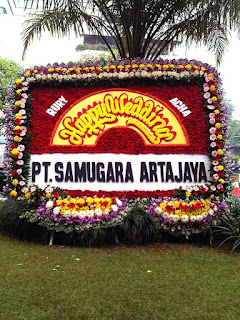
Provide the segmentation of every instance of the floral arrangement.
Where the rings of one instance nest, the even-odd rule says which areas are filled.
[[[139,83],[146,85],[184,83],[198,85],[201,89],[204,102],[204,113],[206,120],[201,117],[206,130],[208,148],[207,152],[211,162],[210,171],[212,182],[202,186],[195,185],[170,191],[156,192],[155,197],[161,197],[168,196],[174,193],[179,200],[164,200],[164,198],[152,201],[149,212],[158,218],[164,226],[171,226],[175,225],[192,227],[196,225],[203,225],[216,217],[220,211],[219,206],[221,200],[231,189],[230,181],[231,169],[228,158],[227,129],[227,112],[222,103],[221,81],[217,72],[211,66],[195,61],[176,60],[170,61],[145,61],[136,60],[123,62],[119,61],[103,66],[92,64],[55,65],[44,67],[38,67],[26,70],[11,90],[8,96],[9,100],[8,104],[6,126],[7,141],[5,171],[7,176],[6,193],[13,198],[33,202],[37,199],[41,199],[41,206],[36,210],[27,212],[21,216],[33,221],[38,221],[43,225],[57,229],[59,225],[75,228],[79,230],[93,226],[110,226],[112,221],[119,223],[126,213],[128,195],[121,192],[114,192],[114,197],[106,197],[104,193],[100,196],[94,198],[91,194],[84,196],[82,191],[74,191],[74,197],[69,196],[69,193],[50,186],[43,190],[34,185],[28,186],[30,150],[34,144],[38,145],[38,140],[31,141],[31,91],[46,84],[50,87],[73,86],[84,90],[89,86],[120,86]],[[132,197],[152,197],[152,193],[136,191]],[[132,153],[139,153],[138,148]],[[109,147],[105,145],[106,153]],[[72,152],[70,147],[67,152]],[[93,199],[91,204],[89,199]]]
[[[209,199],[192,200],[186,199],[184,200],[175,198],[170,200],[168,199],[156,199],[152,200],[150,205],[147,209],[149,213],[153,215],[160,224],[163,229],[168,230],[173,233],[179,231],[187,236],[192,233],[196,233],[201,232],[204,227],[211,224],[218,215],[228,209],[225,202],[214,202]]]

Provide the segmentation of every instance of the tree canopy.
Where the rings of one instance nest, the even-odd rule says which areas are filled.
[[[85,0],[25,0],[26,6],[38,6],[42,11],[35,14],[27,20],[23,34],[24,42],[24,53],[35,36],[41,35],[43,31],[47,30],[53,35],[63,36],[69,34],[73,28],[76,35],[82,35],[86,26],[93,33],[99,35],[108,47],[114,59],[116,57],[106,36],[112,36],[116,46],[120,54],[121,58],[141,58],[154,59],[158,58],[166,47],[170,45],[173,46],[177,43],[190,43],[194,41],[206,45],[210,50],[214,51],[218,63],[228,43],[229,30],[240,30],[239,24],[240,0],[183,0],[179,1],[173,0]]]

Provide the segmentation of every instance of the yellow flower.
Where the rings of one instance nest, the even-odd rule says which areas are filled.
[[[175,201],[174,204],[175,207],[178,208],[179,208],[180,203],[178,202],[180,201]]]
[[[68,201],[67,197],[66,199],[65,197],[62,201],[64,201],[62,202],[66,204]]]
[[[165,209],[167,205],[165,202],[162,202],[160,205],[161,210],[162,209]]]
[[[16,101],[15,103],[15,107],[16,105],[17,107],[21,105],[21,101]]]
[[[198,69],[198,66],[196,65],[194,65],[193,68]]]
[[[170,65],[167,64],[163,65],[163,68],[168,68],[169,66]]]
[[[217,134],[217,139],[220,140],[224,139],[223,138],[223,137],[220,133],[218,136]]]
[[[82,198],[81,198],[77,200],[77,203],[82,204],[86,203],[84,202],[86,201]]]
[[[221,123],[217,122],[215,125],[215,127],[216,129],[220,129],[221,127]]]
[[[73,71],[75,69],[73,68],[68,68],[69,71]]]
[[[217,97],[215,96],[213,96],[212,99],[212,101],[215,101],[213,102],[217,101]]]
[[[94,198],[94,202],[96,203],[100,203],[100,198]]]
[[[62,71],[65,71],[63,72],[67,71],[67,68],[62,68]],[[89,69],[87,68],[86,68],[87,70]],[[85,68],[84,67],[84,69],[85,69]]]
[[[186,197],[187,197],[191,196],[191,192],[187,191],[186,193]]]
[[[208,73],[208,77],[211,79],[215,78],[214,77],[214,76],[211,72],[209,75]]]
[[[16,186],[17,184],[18,186],[18,180],[16,179],[15,178],[12,182],[12,184]]]
[[[175,67],[174,64],[170,64],[170,67],[173,68]]]
[[[220,111],[216,109],[217,110],[214,110],[215,115],[216,114],[219,114],[220,112]]]
[[[209,197],[212,199],[215,197],[213,194]]]
[[[22,89],[19,89],[15,91],[17,92],[15,93],[20,94],[22,91]]]
[[[15,126],[14,130],[20,130],[21,127],[19,126]]]
[[[19,154],[19,150],[16,148],[15,148],[10,152],[14,155],[18,155]]]
[[[104,66],[103,69],[103,70],[107,70],[108,68],[108,66]]]
[[[58,206],[62,203],[62,200],[61,199],[57,199],[56,202]]]
[[[14,141],[17,142],[19,141],[20,137],[18,136],[14,136]]]
[[[22,82],[22,80],[21,79],[17,79],[16,82],[16,84],[21,84]]]
[[[185,67],[181,64],[177,66],[181,69]]]
[[[223,150],[222,149],[218,149],[217,152],[219,155],[223,155]]]
[[[17,119],[21,119],[22,117],[22,115],[20,113],[16,113],[18,114],[15,114],[15,118]]]
[[[51,197],[51,193],[46,193],[46,197],[49,198]]]
[[[225,182],[224,179],[220,178],[219,181],[219,182],[223,184]]]
[[[70,203],[76,203],[76,199],[75,198],[71,198],[70,201]]]
[[[86,200],[86,201],[88,205],[92,204],[94,200],[93,199],[92,197],[88,197]]]
[[[192,66],[189,64],[188,64],[184,67],[187,69],[191,69]]]
[[[17,192],[14,190],[13,189],[10,193],[11,196],[16,197],[17,196]]]
[[[115,65],[111,65],[110,67],[111,69],[115,69],[116,68]]]
[[[26,199],[30,199],[31,197],[31,193],[29,192],[28,191],[25,195],[25,196]]]
[[[32,73],[28,70],[29,71],[26,71],[25,75],[28,76]]]
[[[153,67],[152,64],[147,64],[148,69],[149,68],[152,68]]]
[[[36,68],[34,71],[35,74],[39,72],[38,71]]]
[[[123,69],[125,67],[123,65],[119,65],[117,66],[119,69]]]
[[[215,85],[211,85],[210,88],[211,91],[214,91],[215,89]]]
[[[201,67],[201,71],[205,71],[206,70],[205,67]]]
[[[138,66],[139,65],[136,64],[132,65],[132,68],[138,68]],[[140,64],[139,66],[140,68],[144,68],[145,66],[145,64]]]
[[[53,72],[55,70],[53,68],[49,68],[48,71],[49,72]],[[59,68],[58,67],[58,69],[59,69]]]

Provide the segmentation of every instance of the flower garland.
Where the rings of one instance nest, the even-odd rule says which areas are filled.
[[[27,186],[29,171],[28,163],[30,158],[29,149],[31,136],[30,131],[30,118],[31,90],[38,85],[47,84],[51,86],[60,86],[67,83],[82,87],[92,85],[111,85],[128,83],[149,83],[154,84],[163,83],[178,83],[183,82],[197,84],[201,87],[208,127],[208,154],[211,162],[210,173],[213,182],[202,186],[190,186],[184,189],[180,187],[175,194],[180,199],[192,200],[202,198],[207,199],[227,195],[231,188],[230,183],[231,168],[228,157],[227,132],[227,110],[222,104],[221,81],[217,72],[207,64],[194,61],[139,61],[135,60],[122,63],[118,61],[114,64],[99,67],[95,64],[84,65],[80,64],[42,67],[26,70],[21,79],[17,79],[15,87],[10,90],[6,122],[7,145],[5,161],[5,170],[7,177],[6,191],[9,196],[20,200],[25,199],[31,201],[42,198],[43,202],[37,212],[28,215],[29,220],[34,214],[37,220],[41,218],[42,223],[47,220],[46,225],[55,225],[61,223],[68,225],[70,220],[74,226],[84,225],[75,222],[81,219],[90,219],[90,217],[74,216],[68,205],[82,198],[73,200],[59,196],[55,201],[67,199],[67,207],[65,211],[70,211],[69,215],[56,213],[58,205],[54,201],[53,208],[49,207],[52,200],[47,196],[47,192],[35,186]],[[197,223],[197,221],[187,221],[187,223]],[[98,226],[108,219],[104,218]],[[181,218],[177,223],[184,223]],[[112,209],[113,218],[116,212]],[[56,188],[52,188],[54,192],[58,192]],[[119,198],[117,192],[114,196]],[[87,221],[86,225],[92,224]]]
[[[225,202],[213,202],[209,199],[192,200],[186,199],[184,200],[175,198],[170,200],[168,199],[156,199],[152,200],[150,206],[147,208],[148,212],[154,216],[162,228],[169,231],[174,234],[179,233],[183,234],[188,237],[192,233],[200,233],[207,226],[212,224],[218,216],[228,208]]]

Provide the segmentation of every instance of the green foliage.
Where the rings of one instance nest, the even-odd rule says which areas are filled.
[[[103,52],[99,53],[98,51],[92,51],[91,53],[83,54],[81,58],[78,62],[82,63],[86,63],[93,62],[97,63],[101,65],[105,65],[107,61],[108,62],[111,62],[112,60],[112,56],[110,52]],[[115,53],[118,58],[118,54],[116,50],[113,50]]]
[[[1,135],[3,133],[2,129],[4,125],[4,112],[6,109],[5,101],[5,97],[7,94],[10,87],[14,84],[16,79],[20,76],[22,72],[22,68],[16,63],[10,60],[4,59],[0,57],[0,133]],[[1,114],[2,110],[3,114]]]
[[[15,81],[20,74],[21,76],[22,70],[22,68],[16,63],[11,60],[4,59],[0,57],[0,110],[5,110],[6,107],[4,103],[6,94],[7,94],[8,90],[15,82]]]
[[[222,216],[219,220],[219,224],[213,228],[213,232],[215,236],[220,242],[221,247],[224,243],[229,242],[232,244],[232,251],[236,250],[239,247],[240,243],[240,197],[232,197],[229,203],[229,207],[230,213]]]
[[[105,44],[99,43],[94,44],[86,43],[87,44],[83,43],[85,44],[80,44],[76,46],[75,50],[78,52],[78,51],[91,50],[105,51],[109,51],[108,47]]]
[[[157,226],[156,221],[153,216],[147,213],[143,207],[137,204],[132,207],[130,214],[125,218],[123,223],[120,227],[120,239],[124,242],[130,243],[137,244],[152,242],[156,241],[157,230]]]
[[[36,35],[40,35],[46,30],[53,34],[60,36],[69,34],[73,28],[77,36],[84,34],[84,26],[87,26],[92,34],[97,34],[105,43],[115,60],[116,58],[111,45],[106,36],[112,37],[114,41],[121,58],[145,58],[154,60],[160,56],[165,49],[178,43],[195,41],[207,45],[209,49],[215,52],[218,63],[219,62],[228,43],[228,36],[229,30],[239,30],[239,17],[240,5],[239,0],[215,0],[211,1],[199,0],[168,1],[138,0],[131,1],[125,0],[115,0],[111,1],[95,0],[85,2],[85,0],[54,1],[36,0],[33,5],[42,4],[42,12],[36,14],[26,21],[24,33],[24,51]],[[33,4],[33,0],[25,0],[26,5]]]

